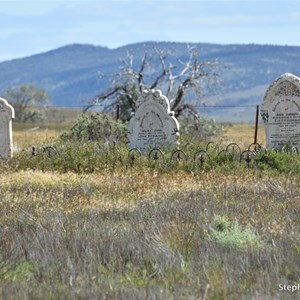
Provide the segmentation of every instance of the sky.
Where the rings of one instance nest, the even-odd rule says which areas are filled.
[[[300,0],[198,0],[82,0],[78,1],[70,0],[40,0],[36,1],[20,0],[0,0],[0,62],[32,55],[51,50],[70,44],[79,43],[114,48],[138,42],[151,41],[166,41],[194,43],[245,44],[253,43],[258,44],[287,45],[300,46]]]

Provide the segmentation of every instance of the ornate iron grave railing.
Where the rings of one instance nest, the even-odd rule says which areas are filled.
[[[260,144],[256,143],[250,144],[246,149],[242,149],[237,143],[230,143],[222,147],[214,142],[211,141],[206,144],[198,147],[189,145],[188,150],[179,149],[175,149],[171,151],[167,149],[154,148],[147,151],[136,148],[133,148],[129,150],[128,158],[131,165],[138,163],[141,159],[153,163],[167,164],[188,163],[193,164],[197,167],[202,168],[207,164],[214,163],[222,164],[223,163],[235,163],[244,164],[249,168],[253,167],[260,162],[268,162],[270,153],[273,152],[280,152],[289,153],[293,155],[299,155],[299,150],[296,146],[288,147],[283,147],[279,150],[273,149],[269,150],[262,147]],[[46,159],[53,159],[58,156],[62,155],[63,149],[52,145],[49,145],[37,148],[34,145],[31,149],[31,155],[34,157],[43,157]],[[95,151],[95,155],[101,155],[101,153],[109,151]]]
[[[170,162],[193,162],[196,166],[203,167],[206,162],[209,161],[228,162],[244,164],[249,168],[254,166],[259,156],[261,161],[268,162],[269,156],[269,151],[279,151],[277,150],[268,150],[262,147],[262,145],[255,143],[250,144],[244,151],[237,143],[230,143],[222,148],[214,142],[209,142],[200,149],[190,153],[180,149],[177,149],[169,153],[158,148],[150,149],[148,153],[148,161],[165,163]],[[141,150],[134,148],[129,151],[130,160],[131,159],[133,163],[137,158],[142,156]],[[280,151],[299,155],[298,148],[294,147],[288,149],[283,147]]]

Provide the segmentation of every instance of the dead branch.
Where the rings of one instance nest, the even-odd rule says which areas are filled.
[[[156,45],[145,53],[137,70],[134,69],[134,57],[132,53],[128,52],[126,58],[119,61],[122,63],[121,71],[114,75],[113,80],[111,80],[111,88],[106,92],[96,96],[87,107],[85,111],[97,104],[102,103],[119,103],[128,109],[135,110],[135,104],[137,99],[144,89],[162,89],[170,100],[171,108],[177,117],[187,109],[195,118],[199,113],[186,102],[186,95],[197,97],[197,101],[202,98],[209,85],[214,82],[218,74],[212,71],[218,66],[218,62],[201,62],[199,59],[199,50],[194,46],[187,45],[188,57],[185,61],[168,51],[159,49]],[[152,71],[151,67],[159,61],[160,67],[151,83],[147,84],[146,78]],[[174,59],[179,63],[174,65]]]

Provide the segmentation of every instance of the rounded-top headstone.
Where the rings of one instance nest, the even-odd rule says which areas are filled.
[[[15,117],[14,108],[10,105],[8,103],[5,99],[1,98],[0,99],[0,158],[2,159],[6,159],[12,156],[12,119]]]
[[[145,90],[136,102],[137,107],[135,112],[129,122],[128,127],[128,136],[130,144],[130,148],[137,148],[141,150],[148,150],[154,148],[158,148],[171,147],[178,144],[179,130],[179,124],[177,120],[174,116],[174,113],[170,111],[170,104],[168,98],[162,94],[160,90]]]
[[[261,114],[266,126],[266,140],[267,148],[271,148],[280,149],[288,144],[299,148],[300,144],[300,78],[290,73],[285,73],[277,78],[268,88],[264,97],[261,109]]]

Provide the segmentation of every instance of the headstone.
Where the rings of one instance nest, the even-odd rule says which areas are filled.
[[[266,140],[267,148],[283,149],[281,148],[285,146],[294,146],[300,149],[300,78],[294,75],[286,73],[277,78],[269,87],[266,92],[263,101],[261,109],[261,115],[265,123],[266,129]]]
[[[14,117],[14,108],[10,105],[8,103],[5,99],[1,98],[0,99],[0,158],[2,159],[6,159],[12,156],[12,120]]]
[[[179,124],[177,120],[174,116],[174,112],[170,112],[170,104],[168,98],[162,94],[160,90],[150,90],[142,92],[142,94],[138,99],[136,104],[137,106],[136,110],[129,122],[128,127],[128,136],[130,144],[130,148],[137,148],[144,152],[151,149],[156,148],[172,147],[173,146],[178,145],[179,131]]]

